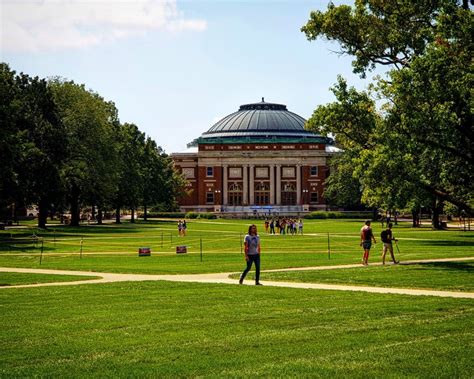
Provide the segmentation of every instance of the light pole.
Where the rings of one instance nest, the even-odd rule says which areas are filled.
[[[218,190],[218,189],[214,191],[216,195],[216,197],[215,204],[216,202],[219,206],[220,204],[220,196],[219,196],[221,192],[221,190]]]
[[[302,190],[303,194],[303,204],[307,204],[307,195],[309,191],[308,189],[304,189]]]

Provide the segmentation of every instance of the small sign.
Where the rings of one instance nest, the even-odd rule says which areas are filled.
[[[139,256],[151,256],[151,248],[149,247],[140,247],[138,252],[139,254]]]
[[[176,253],[179,254],[183,254],[187,253],[187,246],[176,246]]]

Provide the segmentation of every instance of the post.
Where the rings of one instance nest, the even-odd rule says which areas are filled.
[[[42,263],[43,248],[43,238],[42,241],[41,245],[40,258],[40,266]]]
[[[203,259],[202,244],[202,238],[200,238],[200,260],[202,263]]]
[[[328,258],[330,261],[330,240],[329,233],[327,233],[328,250]]]
[[[243,252],[242,239],[242,233],[240,233],[240,254],[244,253]]]
[[[80,244],[80,259],[82,259],[83,245],[83,237],[81,237]]]

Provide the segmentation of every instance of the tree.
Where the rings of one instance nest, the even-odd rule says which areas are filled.
[[[145,137],[144,133],[140,132],[136,125],[128,123],[121,125],[119,135],[120,139],[118,155],[119,155],[119,178],[117,190],[115,191],[114,203],[116,211],[116,223],[120,223],[120,216],[121,208],[125,206],[129,207],[132,212],[131,222],[135,222],[135,211],[142,200],[142,196],[144,184],[144,171],[142,161],[144,157]]]
[[[367,137],[367,122],[362,118],[350,117],[353,109],[345,107],[344,99],[337,96],[338,102],[319,111],[326,116],[315,114],[308,124],[311,129],[337,133],[336,140],[349,139],[358,143],[354,145],[346,144],[344,148],[361,157],[355,164],[356,172],[363,173],[363,201],[368,204],[386,197],[394,204],[421,203],[416,198],[432,198],[433,226],[440,226],[437,217],[444,202],[448,201],[472,214],[472,199],[474,191],[473,152],[472,100],[471,96],[472,78],[473,27],[472,14],[466,1],[462,5],[452,0],[426,2],[358,0],[353,8],[345,5],[337,7],[331,4],[326,12],[312,12],[309,21],[302,29],[310,41],[321,36],[340,42],[341,53],[354,55],[354,71],[362,76],[379,64],[391,67],[386,79],[378,78],[375,88],[383,103],[377,116],[369,116],[377,121]],[[322,122],[331,117],[331,109],[346,113],[338,116],[343,123],[326,127]],[[360,145],[360,136],[368,139],[365,146]]]
[[[117,170],[117,141],[115,136],[118,128],[118,122],[117,111],[113,103],[107,102],[96,93],[86,90],[84,86],[59,79],[52,79],[50,84],[62,120],[67,130],[67,157],[62,168],[61,174],[68,201],[71,209],[71,226],[79,226],[81,205],[94,203],[100,205],[110,202],[115,192],[118,175]]]
[[[37,204],[39,208],[38,226],[42,228],[46,226],[47,215],[53,204],[60,202],[61,193],[60,166],[65,157],[65,131],[46,81],[38,78],[32,78],[24,74],[17,75],[3,64],[2,69],[2,86],[5,96],[2,108],[5,122],[5,128],[1,138],[2,144],[2,153],[5,159],[5,179],[2,191],[7,200],[26,205]]]

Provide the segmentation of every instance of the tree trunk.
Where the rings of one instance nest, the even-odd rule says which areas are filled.
[[[419,210],[417,209],[413,210],[412,211],[412,226],[415,227],[419,227]]]
[[[103,214],[102,207],[100,206],[98,206],[97,215],[97,223],[98,225],[102,225],[103,223]]]
[[[94,205],[92,205],[91,210],[91,218],[94,222],[96,219],[96,206]]]
[[[71,206],[71,219],[70,226],[79,226],[80,221],[79,196],[79,188],[75,185],[73,185],[71,192],[70,202]]]
[[[133,208],[131,208],[131,218],[130,222],[133,223],[135,223],[135,209]]]
[[[48,214],[48,208],[47,204],[43,201],[40,200],[39,204],[38,205],[39,210],[38,217],[38,228],[40,228],[45,229],[46,227],[47,218]]]
[[[144,208],[144,221],[147,221],[147,206],[145,203]]]
[[[433,229],[437,229],[438,230],[442,229],[440,220],[440,216],[442,212],[444,204],[442,200],[440,200],[435,197],[433,200],[432,205],[432,225]]]
[[[116,213],[115,216],[116,220],[115,223],[117,224],[121,224],[120,213],[120,209],[119,205],[116,209]]]

